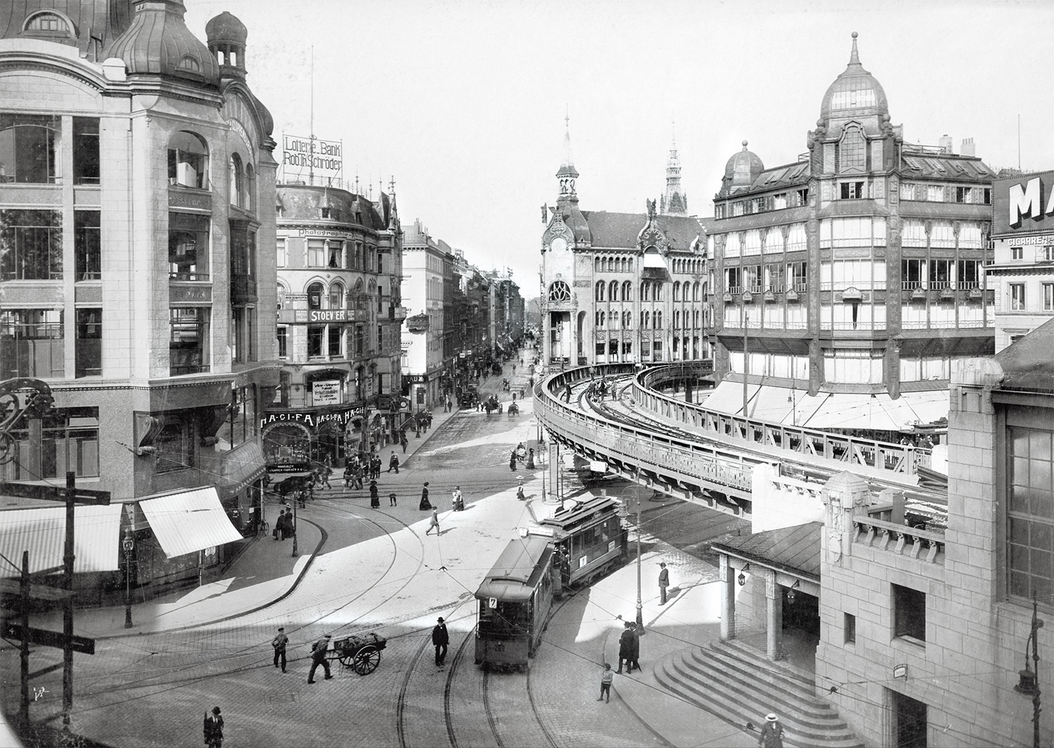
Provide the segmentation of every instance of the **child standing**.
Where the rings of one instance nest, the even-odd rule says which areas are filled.
[[[605,701],[605,703],[609,703],[610,699],[610,691],[614,674],[609,663],[604,663],[604,671],[601,678],[601,687],[600,698],[596,699],[599,701]]]

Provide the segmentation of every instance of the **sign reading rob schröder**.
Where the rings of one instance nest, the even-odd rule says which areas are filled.
[[[323,177],[336,177],[341,173],[343,164],[342,155],[342,141],[327,141],[310,137],[302,137],[283,134],[282,159],[282,170],[286,179],[295,174],[308,173]]]

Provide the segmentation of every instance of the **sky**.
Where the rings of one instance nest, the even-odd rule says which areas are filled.
[[[403,226],[419,219],[432,237],[464,251],[467,260],[484,271],[510,269],[526,300],[538,296],[543,204],[554,205],[559,190],[555,174],[565,155],[565,129],[569,132],[581,209],[644,213],[647,200],[662,196],[671,141],[676,140],[690,213],[710,217],[726,161],[747,142],[768,168],[795,161],[806,149],[806,132],[815,126],[824,92],[847,65],[855,30],[862,64],[885,89],[893,125],[903,125],[905,142],[935,145],[943,134],[951,135],[958,153],[962,138],[974,138],[977,155],[994,168],[1054,169],[1054,101],[1051,85],[1054,3],[1047,0],[875,0],[856,2],[757,0],[269,0],[185,0],[187,26],[204,41],[207,20],[227,10],[247,25],[247,83],[273,114],[277,142],[283,133],[343,142],[344,178],[369,196],[393,180]]]

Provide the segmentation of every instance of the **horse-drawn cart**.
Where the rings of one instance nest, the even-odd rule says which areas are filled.
[[[361,635],[353,635],[333,641],[332,649],[326,654],[329,659],[338,659],[343,666],[352,668],[360,675],[366,675],[374,671],[379,664],[381,657],[381,650],[386,649],[386,640],[373,632]]]

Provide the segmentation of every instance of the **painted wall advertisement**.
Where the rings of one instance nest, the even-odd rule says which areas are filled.
[[[1039,232],[1054,233],[1054,171],[1027,175],[1008,179],[996,180],[993,184],[994,215],[993,220],[993,235],[1033,234]]]
[[[283,134],[282,145],[282,159],[281,166],[284,178],[288,179],[293,175],[311,175],[327,178],[339,177],[343,166],[341,141],[328,141],[310,137],[305,137]]]
[[[339,405],[341,402],[341,382],[338,380],[325,380],[321,381],[315,381],[312,385],[312,402],[313,406],[320,406]]]

